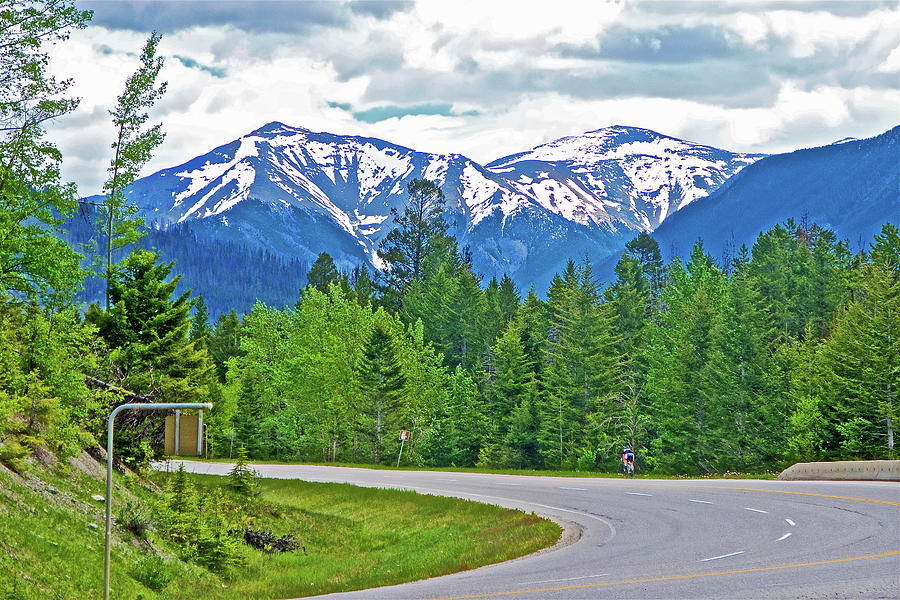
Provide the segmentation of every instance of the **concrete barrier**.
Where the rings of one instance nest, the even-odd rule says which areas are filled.
[[[782,480],[871,480],[900,481],[900,460],[873,460],[869,461],[845,461],[798,463],[793,465],[782,472],[777,479]]]

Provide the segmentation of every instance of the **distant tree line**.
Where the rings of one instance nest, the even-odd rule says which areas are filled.
[[[788,221],[760,234],[752,249],[743,247],[725,264],[717,264],[698,241],[687,259],[664,264],[656,242],[644,233],[628,243],[605,289],[595,280],[589,260],[572,261],[552,281],[543,301],[532,288],[523,298],[508,277],[482,285],[441,219],[439,190],[430,182],[414,182],[409,188],[412,203],[380,250],[394,267],[375,277],[339,273],[327,253],[320,256],[309,273],[309,284],[296,306],[282,311],[258,303],[239,325],[240,351],[226,366],[220,417],[212,439],[218,454],[243,444],[253,457],[316,461],[387,462],[397,453],[399,429],[410,429],[409,460],[413,464],[615,470],[622,445],[636,448],[642,466],[671,474],[770,470],[798,460],[889,457],[898,406],[900,249],[896,226],[886,224],[867,253],[854,253],[829,230]],[[428,198],[430,211],[416,205],[417,194]]]

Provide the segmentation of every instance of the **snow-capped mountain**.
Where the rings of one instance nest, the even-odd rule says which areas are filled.
[[[476,271],[488,277],[508,272],[521,287],[543,287],[568,258],[589,255],[596,261],[620,251],[623,243],[640,231],[650,231],[679,209],[715,190],[721,183],[762,155],[737,154],[672,138],[644,129],[616,126],[560,139],[482,166],[459,154],[427,154],[377,139],[315,132],[274,122],[188,162],[138,180],[125,192],[151,227],[164,230],[177,224],[212,231],[223,239],[238,240],[274,253],[312,261],[322,250],[330,253],[342,269],[367,261],[379,266],[375,250],[392,227],[391,208],[402,211],[407,200],[406,185],[414,178],[436,180],[447,198],[448,217],[462,246],[470,246]]]
[[[505,174],[522,193],[534,197],[541,206],[577,222],[598,224],[621,220],[633,229],[647,231],[654,229],[668,216],[700,197],[706,196],[743,167],[762,157],[758,154],[738,154],[662,135],[646,129],[631,127],[614,126],[559,139],[526,152],[497,160],[487,165],[492,172]]]

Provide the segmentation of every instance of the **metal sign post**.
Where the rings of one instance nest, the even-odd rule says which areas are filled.
[[[409,430],[401,430],[399,438],[401,442],[400,452],[398,454],[397,466],[399,469],[400,460],[402,453],[404,443],[409,439]]]
[[[212,403],[133,403],[117,406],[111,413],[108,419],[107,462],[106,522],[105,527],[105,551],[104,600],[109,600],[111,541],[111,506],[112,484],[113,442],[114,419],[117,414],[125,409],[140,410],[198,409],[212,409]]]

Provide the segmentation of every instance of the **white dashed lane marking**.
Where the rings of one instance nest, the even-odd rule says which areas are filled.
[[[559,489],[564,490],[583,491],[588,491],[584,488],[572,487],[559,487]]]
[[[791,527],[795,526],[795,522],[788,518],[786,518],[785,520]]]
[[[544,583],[559,582],[572,581],[593,578],[604,577],[608,574],[598,574],[596,575],[592,575],[576,577],[560,579],[542,580],[538,581],[530,582],[524,585],[539,584]]]
[[[786,533],[776,541],[782,541],[786,539],[792,535],[793,534],[789,532],[787,533]]]
[[[519,486],[522,484],[516,483],[507,483],[499,482],[495,485],[508,486]]]
[[[699,562],[705,562],[729,557],[738,555],[744,553],[744,551],[739,551],[728,554],[704,559],[703,559]]]
[[[625,494],[629,495],[644,496],[648,497],[652,497],[652,494],[643,493],[629,492],[625,492]]]
[[[713,502],[709,501],[701,500],[691,499],[688,501],[693,503],[708,504],[713,504]]]
[[[744,510],[755,512],[759,513],[768,514],[768,511],[753,508],[745,507]]]

